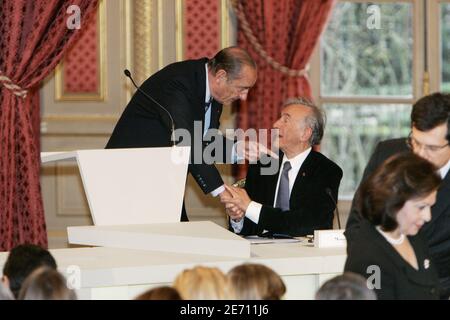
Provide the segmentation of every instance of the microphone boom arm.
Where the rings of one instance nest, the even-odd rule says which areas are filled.
[[[167,113],[170,119],[171,123],[171,140],[174,147],[176,145],[175,132],[175,123],[173,118],[169,111],[164,107],[157,101],[152,97],[149,95],[138,86],[137,85],[131,75],[131,72],[127,69],[125,69],[124,72],[125,76],[127,76],[132,82],[136,89],[149,99],[156,104],[163,110]]]

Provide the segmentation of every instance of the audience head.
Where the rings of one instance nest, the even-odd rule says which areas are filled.
[[[178,291],[174,288],[169,286],[164,286],[160,287],[157,287],[149,290],[136,297],[135,300],[182,300],[180,295]]]
[[[377,300],[376,293],[368,288],[366,279],[360,275],[350,272],[346,272],[343,274],[335,277],[325,282],[321,287],[316,294],[316,300]]]
[[[19,245],[11,250],[3,269],[3,281],[5,285],[9,287],[14,296],[17,298],[23,282],[33,271],[40,267],[45,266],[52,268],[56,270],[57,266],[55,260],[49,251],[38,246],[29,244]]]
[[[294,156],[312,146],[319,145],[324,134],[325,122],[325,113],[319,108],[306,98],[293,98],[286,101],[283,106],[281,113],[281,117],[274,123],[273,127],[279,130],[279,134],[275,143],[285,154]]]
[[[450,94],[435,93],[421,98],[413,105],[411,116],[411,132],[408,141],[408,145],[414,153],[426,159],[435,165],[438,169],[443,167],[450,159]]]
[[[287,290],[281,277],[270,268],[260,264],[243,264],[235,267],[228,272],[227,277],[228,286],[230,293],[235,299],[242,300],[281,300]]]
[[[361,214],[371,222],[374,226],[380,226],[382,230],[387,232],[396,230],[398,228],[401,233],[407,235],[415,235],[424,223],[431,219],[431,206],[435,203],[437,190],[441,181],[441,177],[437,174],[435,166],[426,160],[412,153],[402,153],[388,159],[371,174],[362,185],[360,191],[359,203]]]
[[[76,296],[75,291],[68,288],[67,286],[65,277],[56,270],[46,267],[41,267],[33,272],[24,282],[20,291],[18,299],[21,300],[76,300]]]
[[[254,86],[257,76],[257,69],[254,61],[244,49],[237,47],[228,47],[218,52],[212,59],[208,61],[209,78],[208,78],[211,94],[214,99],[224,104],[230,104],[238,99],[242,100],[246,100],[249,89]]]
[[[182,300],[220,300],[229,298],[226,286],[226,280],[225,276],[218,268],[198,266],[191,269],[187,269],[177,276],[174,282],[174,287],[180,293]]]

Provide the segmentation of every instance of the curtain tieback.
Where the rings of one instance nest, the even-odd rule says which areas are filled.
[[[11,79],[4,75],[2,71],[0,71],[0,84],[4,86],[6,88],[10,90],[17,96],[24,98],[26,97],[28,91],[23,89],[17,85],[13,83]]]
[[[267,52],[263,47],[254,34],[247,20],[240,0],[231,0],[231,4],[235,11],[236,15],[238,19],[241,24],[242,29],[245,35],[253,46],[253,48],[271,67],[280,72],[290,77],[306,77],[309,70],[309,63],[304,68],[300,69],[292,69],[280,63],[267,53]]]

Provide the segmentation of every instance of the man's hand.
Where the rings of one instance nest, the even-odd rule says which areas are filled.
[[[221,202],[225,204],[226,212],[230,217],[232,219],[237,222],[238,222],[244,217],[245,213],[245,211],[240,210],[238,206],[234,204],[230,203],[230,202],[233,197],[231,193],[228,188],[226,187],[231,188],[226,185],[225,186],[226,190],[219,195],[220,199]]]
[[[231,186],[225,185],[225,188],[231,196],[231,198],[224,198],[222,202],[225,203],[226,208],[228,209],[232,209],[234,212],[241,211],[245,214],[246,211],[251,201],[245,189],[233,187]]]
[[[236,151],[239,158],[244,158],[250,162],[255,162],[260,159],[262,154],[268,154],[278,160],[278,155],[274,152],[262,144],[255,141],[247,141],[241,140],[236,143]]]
[[[225,184],[224,183],[225,190],[221,193],[219,195],[220,200],[223,204],[225,199],[229,199],[233,197],[232,196],[230,192],[226,189],[227,185]]]

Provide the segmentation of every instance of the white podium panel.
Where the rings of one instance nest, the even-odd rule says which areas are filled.
[[[206,221],[199,222],[180,222],[176,223],[129,225],[113,226],[96,226],[68,227],[68,239],[70,244],[99,246],[121,248],[171,252],[217,256],[246,258],[250,258],[250,242],[219,226],[212,222]]]
[[[94,224],[98,226],[107,225],[126,225],[176,222],[180,221],[183,198],[190,152],[190,147],[169,147],[166,148],[105,149],[95,150],[81,150],[69,152],[55,152],[41,153],[41,159],[42,163],[76,158]]]
[[[342,273],[346,259],[346,248],[318,248],[300,243],[278,243],[276,244],[260,244],[251,246],[251,258],[226,257],[155,251],[100,247],[86,248],[54,249],[50,251],[55,258],[60,272],[66,275],[71,284],[79,287],[77,294],[80,299],[132,299],[150,288],[165,285],[171,285],[178,275],[184,270],[199,265],[211,267],[217,267],[226,273],[232,268],[243,263],[260,263],[271,268],[281,276],[287,287],[286,299],[313,299],[316,292],[322,283],[332,277]],[[9,252],[0,252],[0,271],[8,256]]]

